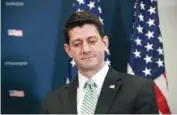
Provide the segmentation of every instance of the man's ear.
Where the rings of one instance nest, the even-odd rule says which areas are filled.
[[[72,56],[70,51],[70,47],[66,42],[64,45],[64,48],[69,57],[72,58]]]
[[[103,38],[103,42],[105,47],[105,51],[107,51],[109,46],[109,40],[108,36],[105,35]]]

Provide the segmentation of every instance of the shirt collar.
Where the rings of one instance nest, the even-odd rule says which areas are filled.
[[[96,74],[91,77],[91,79],[95,82],[99,89],[100,88],[101,89],[105,78],[107,73],[109,69],[109,67],[106,63],[104,66],[104,67],[99,70]],[[79,84],[79,88],[83,89],[85,84],[89,78],[88,78],[84,76],[78,71],[78,78]]]

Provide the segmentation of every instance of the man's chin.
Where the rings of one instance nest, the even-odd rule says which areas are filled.
[[[88,70],[93,70],[94,69],[96,65],[94,64],[95,65],[91,64],[86,64],[82,65],[81,69]]]

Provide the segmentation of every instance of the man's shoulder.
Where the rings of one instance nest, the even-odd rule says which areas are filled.
[[[118,72],[120,71],[114,70],[117,75],[117,76],[121,77],[123,83],[133,84],[137,84],[135,85],[140,84],[138,85],[146,83],[151,83],[154,81],[148,78],[146,78],[142,76],[132,75],[128,73]]]
[[[121,77],[121,82],[120,82],[122,85],[122,90],[127,91],[131,93],[132,93],[132,90],[136,96],[136,92],[137,92],[141,91],[144,87],[149,87],[149,88],[153,87],[153,80],[146,78],[145,78],[141,76],[132,75],[127,73],[124,73],[116,71],[117,75],[117,76]]]
[[[127,73],[123,73],[119,72],[118,73],[123,76],[124,79],[128,79],[139,82],[144,82],[153,81],[151,79],[143,77],[144,76],[132,75]]]

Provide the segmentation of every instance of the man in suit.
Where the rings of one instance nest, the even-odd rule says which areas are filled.
[[[66,22],[64,31],[66,43],[64,45],[65,50],[70,57],[73,58],[78,68],[78,74],[72,82],[50,94],[43,102],[42,104],[40,113],[47,114],[45,113],[54,114],[132,114],[140,114],[154,114],[158,113],[158,109],[157,105],[156,96],[154,88],[153,81],[148,79],[118,72],[111,67],[104,63],[104,53],[108,48],[108,36],[104,35],[103,26],[98,17],[97,17],[89,12],[84,11],[80,11],[73,14]]]

